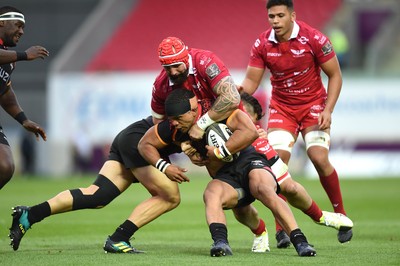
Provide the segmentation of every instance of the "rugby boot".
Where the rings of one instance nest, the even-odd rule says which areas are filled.
[[[352,234],[352,229],[347,229],[349,230],[339,230],[337,236],[338,240],[340,243],[344,243],[348,242],[352,239],[353,233]]]
[[[210,251],[210,255],[213,257],[218,257],[222,256],[233,255],[232,251],[228,243],[227,243],[223,241],[218,241],[214,243],[213,243],[211,248]]]
[[[340,213],[336,213],[324,211],[322,211],[323,215],[317,223],[321,225],[323,225],[334,228],[337,230],[342,231],[346,231],[350,230],[353,226],[353,222],[346,216]]]
[[[305,242],[301,242],[295,246],[297,252],[299,256],[305,257],[308,256],[308,257],[312,256],[316,256],[316,251],[309,243]]]
[[[18,250],[20,243],[22,238],[25,234],[31,227],[29,222],[28,219],[28,213],[30,209],[30,207],[24,206],[17,206],[12,208],[13,211],[12,216],[13,216],[12,223],[9,234],[9,237],[11,241],[10,245],[11,245],[14,251]]]
[[[277,248],[286,248],[290,246],[291,242],[289,237],[284,230],[278,230],[276,233],[275,237],[277,242]]]
[[[254,235],[254,239],[252,248],[252,252],[260,253],[270,251],[269,245],[269,241],[268,234],[265,230],[261,235]]]
[[[105,253],[126,253],[135,254],[144,253],[144,251],[142,251],[138,250],[131,246],[130,242],[120,241],[113,241],[108,237],[103,247]]]

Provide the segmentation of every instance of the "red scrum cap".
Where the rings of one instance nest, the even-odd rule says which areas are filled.
[[[159,58],[161,65],[166,66],[167,66],[184,63],[188,68],[188,58],[189,60],[188,53],[188,49],[185,45],[182,40],[176,37],[168,37],[161,42],[158,48],[158,52]]]

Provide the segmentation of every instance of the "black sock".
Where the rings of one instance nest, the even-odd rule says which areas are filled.
[[[222,241],[228,243],[227,236],[227,226],[221,223],[211,223],[209,226],[209,228],[212,238],[215,241],[213,242]]]
[[[290,232],[290,240],[294,246],[295,246],[300,243],[304,242],[308,243],[308,242],[305,236],[301,231],[299,228],[296,229]]]
[[[114,241],[120,241],[129,242],[129,240],[138,229],[139,229],[135,224],[128,220],[127,219],[124,223],[119,226],[116,230],[110,237],[111,240]]]
[[[30,208],[30,210],[28,214],[28,220],[30,223],[30,225],[34,225],[33,224],[41,221],[45,218],[51,215],[51,209],[49,204],[47,201],[40,204],[34,206]]]

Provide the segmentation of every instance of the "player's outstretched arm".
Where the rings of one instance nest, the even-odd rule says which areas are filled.
[[[226,146],[232,154],[238,152],[243,149],[251,145],[258,137],[258,133],[257,129],[252,121],[248,115],[244,112],[238,109],[228,118],[226,125],[230,128],[233,133],[230,137],[226,143]]]
[[[231,76],[227,76],[217,83],[213,89],[213,90],[218,96],[214,102],[210,110],[200,118],[194,126],[192,126],[189,132],[190,137],[195,140],[199,140],[202,138],[207,127],[211,125],[212,123],[220,121],[230,116],[234,110],[238,109],[240,102],[240,95],[235,84],[233,79]]]
[[[38,141],[40,137],[46,141],[47,138],[45,130],[38,124],[28,119],[21,107],[13,90],[11,85],[9,85],[7,92],[0,97],[0,104],[5,111],[12,117],[16,120],[27,130],[35,134]]]
[[[44,59],[49,56],[49,52],[46,48],[36,45],[38,46],[33,46],[27,49],[25,52],[27,55],[27,60],[33,60],[39,58]]]
[[[0,65],[3,64],[13,63],[19,61],[28,61],[33,60],[38,58],[42,58],[43,59],[49,56],[49,53],[47,49],[41,46],[33,46],[24,51],[20,52],[22,51],[6,50],[0,49]]]
[[[265,69],[248,66],[247,68],[245,77],[240,86],[238,86],[238,89],[240,93],[245,92],[251,95],[255,92],[261,83],[261,81],[264,75],[264,74]]]
[[[189,182],[189,178],[184,174],[187,170],[176,165],[171,164],[160,157],[159,149],[166,147],[167,145],[160,140],[156,132],[155,125],[147,131],[140,141],[138,145],[138,150],[142,157],[150,164],[154,166],[159,170],[165,174],[170,180],[180,183],[185,182]]]

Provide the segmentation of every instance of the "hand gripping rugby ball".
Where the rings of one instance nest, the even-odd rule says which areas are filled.
[[[221,123],[215,123],[211,125],[206,129],[206,141],[209,146],[214,146],[218,148],[222,147],[220,146],[224,146],[225,142],[229,139],[232,134],[232,132],[225,124]],[[237,153],[232,155],[226,156],[225,158],[221,159],[226,162],[230,162],[237,158],[238,157],[240,153],[239,152]]]

